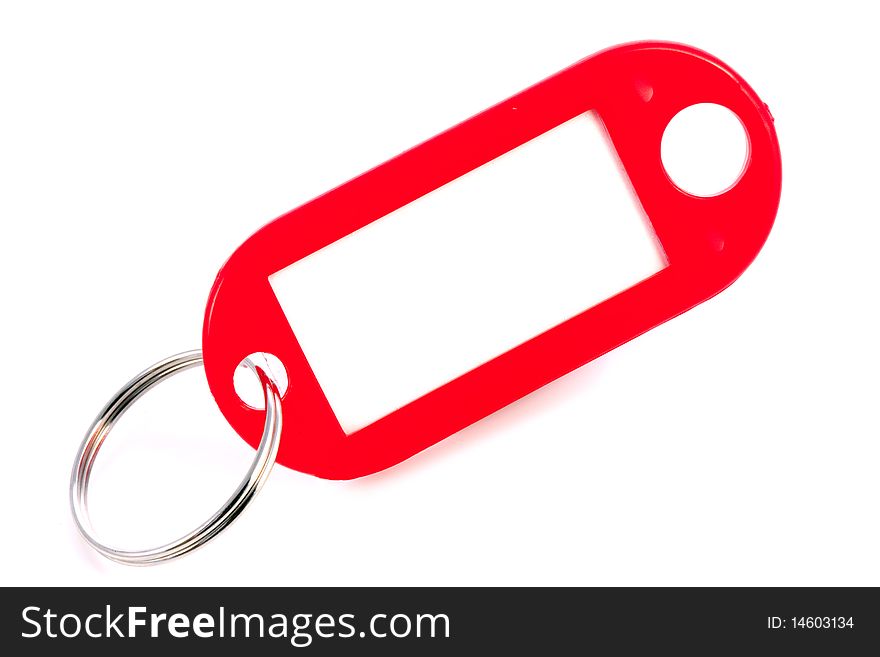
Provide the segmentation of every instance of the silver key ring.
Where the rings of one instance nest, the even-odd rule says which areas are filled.
[[[258,376],[264,390],[266,417],[262,436],[253,463],[237,489],[221,508],[199,527],[180,538],[163,546],[144,550],[123,550],[106,545],[97,539],[88,513],[88,487],[93,465],[103,442],[118,420],[132,404],[154,386],[172,376],[203,363],[200,349],[173,356],[159,362],[139,374],[119,390],[95,419],[77,453],[70,481],[70,503],[75,522],[84,539],[99,553],[111,560],[128,565],[150,565],[180,557],[200,547],[216,536],[234,521],[260,490],[268,477],[276,459],[282,429],[281,398],[277,385],[262,368],[246,358],[243,363]]]

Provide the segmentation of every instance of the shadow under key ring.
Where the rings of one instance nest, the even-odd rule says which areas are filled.
[[[155,548],[140,550],[125,550],[106,545],[98,539],[92,526],[88,510],[88,488],[93,465],[106,437],[119,419],[131,405],[153,387],[173,375],[202,364],[202,351],[194,350],[166,358],[141,372],[118,391],[102,410],[92,424],[76,455],[70,482],[70,504],[77,528],[86,541],[99,553],[111,560],[128,565],[151,565],[180,557],[202,546],[220,533],[236,519],[260,490],[267,479],[275,462],[282,430],[281,394],[276,383],[264,369],[248,358],[242,363],[257,376],[263,388],[266,414],[262,437],[253,462],[246,475],[230,498],[208,520],[192,531],[172,542]]]

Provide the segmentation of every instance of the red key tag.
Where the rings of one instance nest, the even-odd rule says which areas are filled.
[[[260,351],[275,355],[285,368],[289,384],[282,402],[284,422],[276,461],[300,471],[330,479],[352,479],[390,467],[720,292],[745,270],[766,240],[776,214],[781,186],[780,154],[772,120],[766,107],[743,79],[714,57],[690,47],[664,43],[638,43],[607,49],[574,65],[271,222],[246,241],[222,267],[208,301],[203,334],[204,362],[211,391],[226,418],[243,438],[256,447],[267,415],[242,403],[233,386],[233,375],[243,358]],[[394,213],[396,222],[415,221],[401,211],[413,202],[590,111],[599,116],[663,251],[663,262],[623,289],[611,290],[598,303],[535,334],[378,417],[342,423],[310,362],[302,331],[290,319],[298,314],[284,291],[292,271],[309,257]],[[695,197],[673,185],[660,160],[660,143],[668,122],[681,110],[701,102],[725,106],[742,121],[750,149],[744,170],[732,188],[712,197]],[[353,312],[344,328],[357,334],[360,318]],[[484,255],[487,274],[492,271],[492,252]],[[355,266],[343,275],[358,278]],[[548,202],[542,211],[554,212],[554,203]]]

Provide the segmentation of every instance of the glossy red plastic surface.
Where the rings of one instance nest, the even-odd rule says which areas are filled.
[[[242,358],[254,351],[275,353],[287,368],[290,386],[283,403],[284,428],[278,463],[324,478],[349,479],[386,469],[725,289],[744,271],[764,244],[776,215],[781,185],[781,161],[770,112],[744,80],[712,55],[678,44],[644,42],[618,46],[593,55],[269,223],[246,241],[221,269],[210,296],[204,325],[203,346],[206,372],[213,395],[227,420],[254,447],[262,434],[263,412],[245,407],[233,389],[233,372]],[[588,110],[597,110],[668,259],[668,266],[653,276],[486,363],[348,436],[343,432],[270,287],[268,276],[479,166]],[[746,167],[737,183],[721,195],[705,198],[688,195],[671,183],[660,161],[660,143],[666,125],[678,111],[697,103],[718,103],[733,111],[744,124],[750,146]]]

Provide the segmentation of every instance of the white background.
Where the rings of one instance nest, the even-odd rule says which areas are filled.
[[[324,3],[310,11],[289,3],[21,3],[0,9],[0,294],[4,358],[1,584],[286,584],[880,585],[878,364],[877,151],[874,24],[859,3],[736,3],[714,8],[708,3],[446,3]],[[645,38],[683,41],[710,51],[741,73],[772,108],[783,152],[783,198],[773,233],[754,265],[725,293],[387,472],[354,482],[327,482],[279,467],[251,509],[214,543],[181,561],[148,569],[120,567],[92,554],[75,533],[66,501],[69,469],[81,435],[110,394],[137,371],[165,355],[199,346],[204,300],[226,256],[259,225],[600,48]],[[226,498],[253,454],[224,422],[197,369],[156,389],[119,424],[95,470],[94,521],[108,538],[143,547],[191,528]]]

